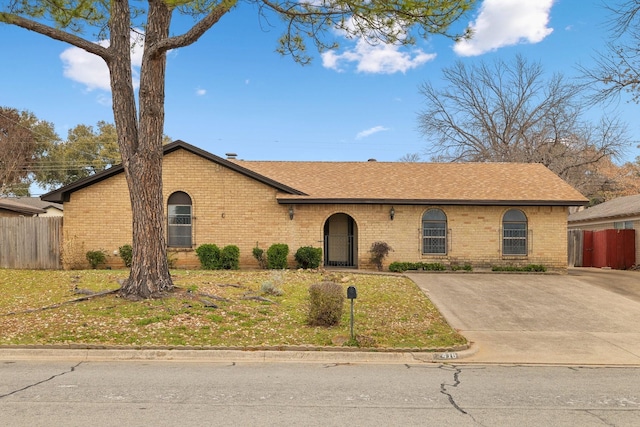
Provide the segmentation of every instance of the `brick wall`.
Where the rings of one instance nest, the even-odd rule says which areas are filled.
[[[421,255],[421,217],[430,206],[395,206],[395,219],[389,220],[390,205],[294,205],[294,220],[289,219],[289,205],[279,205],[276,200],[277,190],[183,150],[178,150],[165,156],[163,168],[164,201],[175,191],[183,191],[191,196],[193,216],[193,248],[170,251],[170,255],[181,267],[195,267],[199,265],[193,249],[201,244],[214,243],[220,247],[233,244],[240,248],[241,266],[249,268],[258,266],[251,253],[256,244],[265,251],[272,243],[287,243],[290,249],[290,266],[294,266],[293,255],[300,246],[322,247],[325,221],[333,214],[346,213],[355,220],[357,244],[356,255],[358,268],[374,268],[369,261],[368,249],[374,241],[384,240],[395,249],[385,261],[385,266],[394,261],[416,261],[470,264],[477,266],[541,263],[550,268],[565,269],[567,264],[566,220],[567,212],[565,207],[521,207],[528,219],[530,232],[529,255],[525,258],[502,258],[500,251],[501,217],[510,207],[470,206],[439,206],[447,215],[449,234],[448,255],[441,257]],[[65,216],[63,258],[67,269],[83,262],[85,251],[103,249],[108,255],[108,264],[114,267],[123,266],[116,250],[122,245],[131,242],[131,212],[124,174],[120,174],[73,193],[64,207]]]

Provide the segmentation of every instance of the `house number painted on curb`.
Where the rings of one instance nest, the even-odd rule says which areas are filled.
[[[441,353],[440,355],[440,359],[457,359],[457,353]]]

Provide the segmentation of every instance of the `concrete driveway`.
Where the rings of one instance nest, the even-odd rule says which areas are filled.
[[[454,274],[413,273],[407,274],[428,296],[443,314],[450,324],[478,346],[478,352],[464,362],[602,365],[640,365],[640,271],[623,271],[592,269],[571,269],[567,275],[494,274],[484,273]]]

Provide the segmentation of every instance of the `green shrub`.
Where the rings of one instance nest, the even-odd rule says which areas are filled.
[[[381,271],[383,267],[383,261],[390,251],[394,250],[385,242],[379,241],[372,243],[372,244],[369,250],[371,262],[376,266],[379,271]]]
[[[220,250],[218,246],[214,244],[204,244],[196,248],[196,254],[200,262],[202,268],[207,270],[211,270],[220,269],[221,265],[221,254]]]
[[[312,284],[309,289],[309,303],[308,324],[312,326],[333,326],[339,324],[342,316],[345,297],[342,286],[334,282],[325,281],[323,282]]]
[[[289,252],[289,248],[287,244],[272,244],[267,251],[267,269],[287,269],[287,257]]]
[[[119,254],[119,255],[123,261],[126,267],[129,268],[131,267],[132,259],[132,253],[133,249],[131,245],[127,244],[126,244],[118,248]]]
[[[405,271],[410,270],[409,265],[412,263],[404,262],[399,262],[395,261],[397,262],[392,262],[389,266],[389,271],[393,272],[397,272],[401,273]]]
[[[256,245],[253,249],[252,252],[253,256],[258,262],[260,268],[265,269],[267,266],[266,256],[265,255],[264,250],[258,247],[258,243],[256,241]]]
[[[295,254],[295,259],[297,263],[297,268],[311,269],[319,267],[322,257],[322,249],[309,246],[305,246],[298,249]]]
[[[89,263],[93,269],[97,268],[99,264],[104,264],[106,260],[106,255],[104,251],[102,250],[96,250],[94,251],[90,251],[86,252],[86,258]]]
[[[220,255],[220,264],[222,269],[233,270],[239,269],[239,264],[240,250],[238,246],[232,245],[228,245],[223,248]]]
[[[532,264],[523,267],[511,266],[493,266],[491,271],[500,272],[546,272],[546,267],[542,265]]]
[[[468,271],[472,271],[473,269],[474,268],[470,265],[472,264],[465,264],[461,266],[462,265],[456,264],[452,264],[450,267],[452,271],[457,271],[461,270]]]
[[[410,262],[394,262],[389,265],[389,270],[393,272],[402,272],[412,270],[437,271],[443,271],[447,269],[443,264],[439,263]]]

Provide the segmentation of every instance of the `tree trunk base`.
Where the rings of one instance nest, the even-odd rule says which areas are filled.
[[[170,278],[168,281],[154,280],[150,278],[146,278],[142,280],[134,280],[131,277],[124,281],[119,292],[120,296],[129,300],[137,301],[145,299],[157,299],[166,297],[174,290],[174,286]]]

